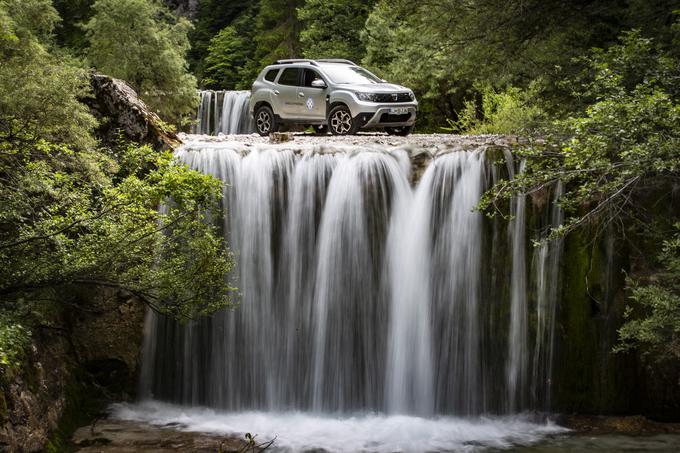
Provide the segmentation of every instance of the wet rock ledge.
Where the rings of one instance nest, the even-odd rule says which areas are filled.
[[[74,451],[80,453],[165,453],[171,451],[177,453],[195,453],[236,452],[243,451],[247,444],[244,440],[204,433],[184,432],[179,425],[155,426],[145,423],[107,419],[78,429],[73,436]]]
[[[227,147],[246,154],[249,150],[263,147],[300,152],[312,149],[318,152],[351,152],[367,150],[379,150],[402,149],[408,153],[412,168],[411,180],[414,184],[420,179],[430,161],[438,154],[455,151],[471,151],[479,149],[492,150],[512,150],[518,146],[530,144],[527,139],[504,135],[463,135],[441,134],[413,134],[407,137],[391,136],[385,133],[378,132],[344,136],[322,135],[298,132],[279,134],[273,137],[262,137],[257,134],[241,135],[210,135],[178,134],[178,139],[189,148],[198,150],[209,147]]]

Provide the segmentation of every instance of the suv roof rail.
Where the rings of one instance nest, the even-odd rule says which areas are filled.
[[[342,63],[354,65],[356,66],[357,65],[353,62],[349,60],[345,59],[317,59],[316,61],[320,62],[333,63]]]
[[[309,59],[281,59],[283,60],[278,60],[274,63],[276,64],[280,64],[297,63],[308,63],[313,65],[318,66],[316,62],[316,61]]]

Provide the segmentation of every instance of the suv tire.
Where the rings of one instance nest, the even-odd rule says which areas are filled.
[[[256,129],[259,135],[264,136],[268,136],[270,133],[277,132],[279,128],[278,122],[272,110],[269,106],[264,105],[257,109],[254,116],[255,120]]]
[[[413,128],[413,126],[401,126],[399,127],[386,127],[385,130],[389,135],[402,136],[407,136],[412,132]]]
[[[342,135],[355,134],[358,129],[358,126],[352,117],[349,108],[344,105],[338,105],[331,110],[328,116],[328,125],[330,130],[333,135]]]

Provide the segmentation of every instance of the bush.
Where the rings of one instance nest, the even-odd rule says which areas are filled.
[[[631,291],[631,305],[627,307],[624,316],[626,321],[619,331],[619,344],[614,348],[614,352],[624,352],[635,349],[641,352],[643,357],[656,361],[671,360],[680,361],[680,224],[676,224],[678,232],[673,238],[664,242],[663,250],[660,256],[660,262],[663,266],[663,270],[654,275],[654,282],[645,285],[638,281],[630,279],[629,284]]]
[[[11,376],[20,369],[24,361],[26,351],[30,344],[31,335],[29,330],[6,313],[0,314],[0,373],[5,377]]]
[[[467,100],[455,121],[448,119],[449,127],[443,129],[449,131],[466,134],[521,134],[534,132],[544,124],[546,119],[545,113],[538,104],[539,82],[531,83],[529,90],[522,90],[513,86],[501,91],[487,85],[477,88],[481,98],[481,109],[478,105],[476,100]]]

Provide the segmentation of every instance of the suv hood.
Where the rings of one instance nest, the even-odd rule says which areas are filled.
[[[375,84],[363,84],[359,85],[355,84],[346,85],[347,88],[351,87],[357,91],[368,93],[383,93],[406,92],[410,92],[411,90],[403,86],[398,85],[389,83],[379,83]]]

